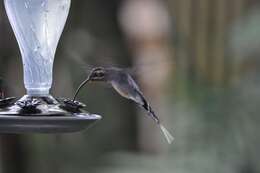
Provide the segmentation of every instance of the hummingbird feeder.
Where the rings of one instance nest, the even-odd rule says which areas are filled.
[[[69,99],[57,99],[48,94],[52,84],[52,75],[55,52],[69,12],[71,0],[4,0],[5,8],[13,30],[17,39],[22,56],[24,76],[24,83],[27,94],[18,100],[14,97],[0,99],[0,133],[59,133],[74,132],[82,130],[88,127],[101,118],[101,116],[95,114],[91,114],[84,110],[85,104]]]

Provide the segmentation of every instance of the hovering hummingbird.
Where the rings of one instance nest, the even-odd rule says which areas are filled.
[[[150,117],[158,124],[164,135],[167,140],[168,143],[172,143],[174,139],[170,133],[168,131],[161,123],[159,119],[154,112],[149,104],[146,100],[143,94],[137,84],[129,74],[122,69],[118,68],[111,67],[107,68],[101,67],[95,67],[91,72],[85,81],[84,80],[78,88],[74,96],[73,101],[75,101],[75,99],[79,92],[82,87],[90,81],[97,81],[106,82],[112,85],[115,90],[122,96],[128,99],[132,100],[145,109]]]

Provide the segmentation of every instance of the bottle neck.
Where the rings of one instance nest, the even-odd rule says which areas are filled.
[[[49,89],[36,88],[34,89],[27,89],[27,95],[32,96],[45,96],[49,95]]]

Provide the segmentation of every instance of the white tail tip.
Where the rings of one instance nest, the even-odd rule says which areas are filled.
[[[171,144],[173,142],[174,138],[170,133],[164,126],[160,124],[160,128],[164,135],[168,143]]]

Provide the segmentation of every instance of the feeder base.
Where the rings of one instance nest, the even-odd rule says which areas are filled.
[[[17,101],[13,98],[0,99],[0,133],[64,133],[75,132],[83,130],[91,126],[96,121],[101,119],[101,116],[95,114],[91,114],[83,110],[83,108],[85,105],[79,102],[74,102],[68,99],[54,99],[52,96],[36,97],[26,95]]]

